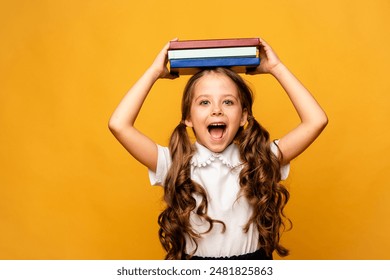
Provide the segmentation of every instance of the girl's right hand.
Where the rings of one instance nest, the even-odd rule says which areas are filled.
[[[163,48],[157,56],[152,64],[150,68],[157,76],[157,78],[169,79],[173,79],[178,78],[178,75],[174,73],[170,73],[170,72],[167,66],[168,62],[168,51],[170,43],[169,41]],[[171,41],[177,41],[178,39],[177,40],[176,38]]]

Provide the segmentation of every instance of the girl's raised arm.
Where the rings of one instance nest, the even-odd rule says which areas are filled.
[[[167,66],[167,54],[169,46],[168,42],[158,55],[152,64],[142,76],[133,86],[124,97],[113,113],[109,121],[109,128],[117,139],[133,157],[152,171],[156,171],[157,157],[157,145],[148,137],[135,128],[134,124],[140,110],[149,92],[156,81],[160,78],[167,78],[172,79],[177,77],[170,74]]]
[[[311,94],[291,72],[287,68],[279,59],[272,49],[264,40],[260,39],[260,52],[261,64],[252,72],[247,74],[253,74],[270,73],[277,79],[288,95],[300,118],[301,123],[287,134],[280,138],[278,144],[283,156],[283,162],[284,164],[289,162],[303,152],[319,135],[328,123],[328,120],[326,114]]]

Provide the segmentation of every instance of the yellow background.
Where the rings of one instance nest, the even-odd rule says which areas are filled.
[[[330,122],[323,134],[307,151],[292,163],[292,171],[286,183],[292,195],[286,212],[293,221],[295,228],[283,235],[282,243],[292,250],[288,259],[389,259],[390,249],[390,213],[389,162],[390,86],[389,82],[390,4],[389,0],[359,1],[354,0],[300,1],[210,1],[104,0],[9,1],[1,0],[0,8],[0,259],[162,259],[164,254],[157,237],[157,216],[162,208],[161,189],[149,185],[146,169],[130,157],[106,128],[109,117],[124,94],[150,64],[163,45],[172,38],[191,39],[262,36],[270,43],[285,63],[312,92],[328,114]],[[165,145],[172,130],[179,120],[179,106],[182,89],[188,76],[173,81],[160,81],[155,85],[140,114],[136,125],[158,143]],[[287,97],[273,78],[268,76],[245,77],[256,91],[255,115],[271,132],[272,138],[278,138],[297,124],[298,119]]]

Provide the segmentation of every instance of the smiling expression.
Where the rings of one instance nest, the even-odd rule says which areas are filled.
[[[226,147],[232,143],[240,127],[245,125],[247,118],[247,111],[242,109],[237,87],[231,79],[224,75],[219,73],[211,72],[198,80],[194,88],[190,113],[190,117],[185,120],[186,125],[193,128],[196,136],[197,142],[206,147],[213,152],[222,152]]]

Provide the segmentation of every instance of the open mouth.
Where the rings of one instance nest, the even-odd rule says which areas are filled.
[[[207,129],[212,138],[217,139],[221,139],[223,136],[226,129],[226,124],[222,123],[213,123],[209,125],[208,125]]]

